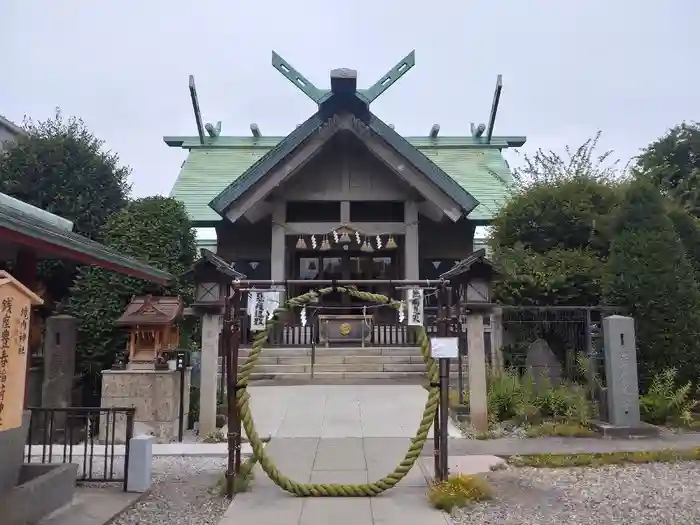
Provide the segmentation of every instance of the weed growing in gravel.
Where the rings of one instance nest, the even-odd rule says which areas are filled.
[[[488,500],[492,499],[493,495],[491,487],[486,480],[477,476],[460,474],[450,476],[447,481],[432,483],[428,490],[428,496],[430,504],[435,508],[449,512],[456,508],[460,508],[466,506],[471,503]]]
[[[700,461],[700,447],[689,449],[626,452],[598,453],[586,453],[569,455],[547,454],[542,454],[522,456],[513,456],[508,458],[508,463],[515,466],[522,466],[540,468],[597,467],[607,465],[640,464],[658,462],[671,463],[685,461]]]

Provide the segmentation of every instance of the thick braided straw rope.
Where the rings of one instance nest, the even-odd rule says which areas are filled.
[[[255,428],[250,406],[250,396],[246,389],[251,374],[272,330],[282,314],[295,307],[301,307],[334,290],[342,292],[359,299],[380,304],[386,304],[396,309],[400,308],[401,303],[382,295],[357,290],[353,287],[338,287],[333,288],[329,287],[307,293],[288,300],[284,306],[276,309],[272,318],[267,322],[266,329],[256,336],[249,356],[239,369],[237,380],[236,400],[243,425],[252,448],[254,458],[273,482],[284,490],[298,496],[311,496],[315,497],[332,496],[360,497],[375,496],[393,487],[406,476],[419,457],[426,440],[437,410],[439,399],[439,389],[435,386],[438,382],[438,370],[436,361],[430,356],[430,343],[423,327],[418,327],[417,335],[423,359],[427,367],[428,385],[428,397],[420,424],[404,458],[393,472],[374,482],[363,484],[317,484],[299,483],[285,476],[279,471],[266,451],[263,443]]]

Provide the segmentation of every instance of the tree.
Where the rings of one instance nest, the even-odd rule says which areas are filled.
[[[635,171],[641,176],[649,179],[665,194],[687,207],[696,216],[700,216],[700,124],[696,122],[690,123],[684,122],[670,130],[663,136],[647,147],[637,160]]]
[[[116,355],[125,349],[125,334],[117,329],[114,324],[134,295],[182,295],[187,302],[192,296],[191,286],[178,280],[165,288],[131,277],[124,276],[109,270],[91,266],[82,268],[71,291],[71,296],[66,308],[67,312],[78,319],[78,369],[93,376],[112,365]],[[196,253],[194,232],[183,204],[175,199],[160,197],[148,197],[131,202],[107,221],[101,232],[105,244],[125,255],[132,256],[160,269],[179,276],[194,263]]]
[[[679,381],[696,380],[700,371],[700,361],[697,353],[700,346],[700,291],[684,249],[665,210],[661,194],[648,180],[640,179],[630,184],[623,202],[615,219],[610,254],[603,277],[603,293],[607,304],[623,307],[636,321],[640,383],[645,389],[655,372],[669,366],[679,368]]]
[[[76,232],[91,238],[99,238],[99,231],[109,217],[126,205],[130,187],[128,183],[130,169],[119,165],[118,155],[103,149],[104,142],[95,137],[86,127],[83,121],[74,117],[64,120],[58,108],[55,117],[42,122],[25,121],[25,128],[30,135],[26,138],[19,138],[14,146],[4,151],[0,156],[0,191],[35,206],[61,216],[74,222]]]
[[[125,206],[130,189],[128,182],[129,168],[119,165],[118,155],[104,150],[104,142],[96,138],[86,127],[83,121],[74,117],[64,120],[58,108],[54,118],[41,122],[26,120],[24,126],[30,136],[18,138],[12,147],[0,152],[0,191],[32,205],[73,221],[75,231],[90,238],[99,240],[101,228],[108,218]],[[75,275],[75,264],[59,261],[42,261],[38,269],[39,278],[46,284],[50,297],[58,301],[63,299],[72,283]]]
[[[669,208],[668,215],[672,222],[676,232],[685,250],[686,256],[689,261],[695,270],[696,280],[700,285],[700,223],[698,219],[693,216],[684,208],[674,203],[670,203]]]
[[[552,305],[557,304],[580,305],[598,304],[600,297],[600,268],[609,248],[609,227],[611,212],[618,204],[621,198],[620,181],[624,180],[625,172],[617,168],[618,163],[609,161],[611,153],[595,154],[600,133],[573,151],[566,147],[566,157],[540,150],[532,157],[525,156],[524,166],[516,171],[516,192],[493,219],[490,242],[493,249],[495,262],[501,267],[501,275],[496,285],[497,294],[502,301],[512,304]]]
[[[610,212],[619,202],[618,192],[613,184],[587,175],[580,175],[574,178],[536,182],[513,196],[494,218],[491,233],[492,245],[497,246],[515,246],[518,242],[525,248],[538,253],[544,253],[555,248],[564,249],[589,249],[603,256],[607,253],[609,241],[608,228]]]
[[[539,253],[519,247],[511,249],[503,249],[497,253],[497,259],[500,263],[501,274],[494,284],[494,293],[500,303],[523,306],[575,306],[600,304],[600,283],[602,275],[602,265],[600,259],[590,251],[578,249],[553,249],[545,253]]]

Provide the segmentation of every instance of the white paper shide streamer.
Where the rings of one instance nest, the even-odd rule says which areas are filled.
[[[410,326],[422,326],[424,323],[424,290],[421,288],[409,288],[407,291],[407,324]]]

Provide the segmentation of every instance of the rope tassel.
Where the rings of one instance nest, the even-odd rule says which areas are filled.
[[[393,472],[374,482],[362,484],[325,484],[299,483],[285,476],[275,466],[255,428],[250,405],[250,396],[246,390],[251,374],[270,335],[281,315],[291,309],[302,308],[319,297],[331,292],[334,288],[328,287],[289,299],[284,306],[276,309],[273,318],[268,321],[265,330],[259,333],[255,339],[249,356],[240,367],[237,379],[236,401],[243,426],[253,451],[253,456],[267,475],[277,486],[294,495],[305,497],[369,497],[376,496],[393,487],[405,477],[419,458],[438,408],[440,390],[436,387],[428,387],[428,396],[419,426],[404,458]],[[439,378],[437,362],[430,356],[430,342],[423,327],[416,327],[418,340],[423,360],[427,368],[428,385],[438,384]],[[402,303],[381,295],[367,292],[348,287],[336,287],[335,290],[365,301],[389,305],[397,310],[401,308]]]

